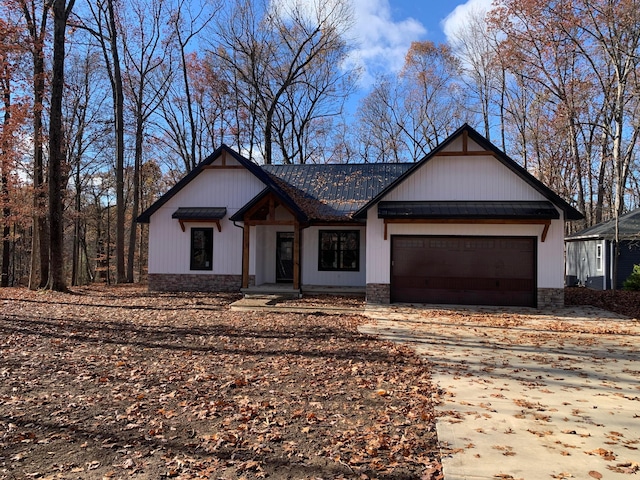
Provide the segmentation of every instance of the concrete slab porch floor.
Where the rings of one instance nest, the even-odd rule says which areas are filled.
[[[364,332],[409,345],[433,366],[433,381],[439,388],[437,431],[441,447],[445,480],[506,479],[542,480],[557,479],[629,479],[640,477],[640,322],[591,307],[564,308],[548,311],[529,309],[510,309],[394,305],[383,307],[367,307],[364,312],[373,322],[360,328]]]

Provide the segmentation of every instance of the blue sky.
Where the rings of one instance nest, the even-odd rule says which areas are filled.
[[[353,61],[363,69],[362,87],[366,89],[378,72],[392,73],[400,70],[406,53],[412,41],[421,40],[430,40],[437,43],[446,41],[447,35],[464,23],[464,18],[469,10],[478,9],[486,10],[491,5],[491,0],[353,0],[354,22],[351,35],[359,47],[354,55]]]
[[[350,35],[357,47],[350,61],[362,70],[359,92],[348,101],[347,109],[351,114],[356,109],[358,99],[367,93],[377,74],[397,73],[402,68],[407,50],[413,41],[429,40],[438,43],[447,42],[447,35],[463,25],[468,11],[479,10],[485,11],[490,7],[492,0],[352,0],[354,16],[354,22]]]

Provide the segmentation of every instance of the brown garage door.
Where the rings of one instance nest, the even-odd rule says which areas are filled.
[[[535,306],[536,239],[532,237],[445,237],[423,236],[392,236],[391,301],[396,302],[484,305]]]

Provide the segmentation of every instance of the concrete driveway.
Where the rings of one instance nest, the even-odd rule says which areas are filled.
[[[549,311],[529,309],[399,306],[368,307],[365,313],[373,322],[362,327],[362,331],[408,344],[433,365],[433,381],[440,388],[437,429],[441,448],[445,480],[476,479],[629,479],[640,477],[640,323],[593,307],[571,307]]]

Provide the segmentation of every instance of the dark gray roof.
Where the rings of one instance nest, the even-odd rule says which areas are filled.
[[[405,202],[379,202],[378,207],[378,218],[397,219],[405,218],[412,219],[538,219],[547,220],[560,218],[559,213],[550,201],[415,201]]]
[[[351,220],[351,214],[363,206],[383,189],[410,168],[412,164],[396,163],[392,164],[324,164],[288,165],[266,165],[262,167],[312,220],[321,221],[330,221]]]
[[[180,207],[172,214],[172,218],[182,220],[218,220],[223,218],[226,214],[226,207]]]
[[[602,239],[613,240],[615,237],[615,220],[611,219],[570,235],[566,239],[570,241],[586,239]],[[619,238],[622,240],[640,240],[640,207],[619,217]]]

